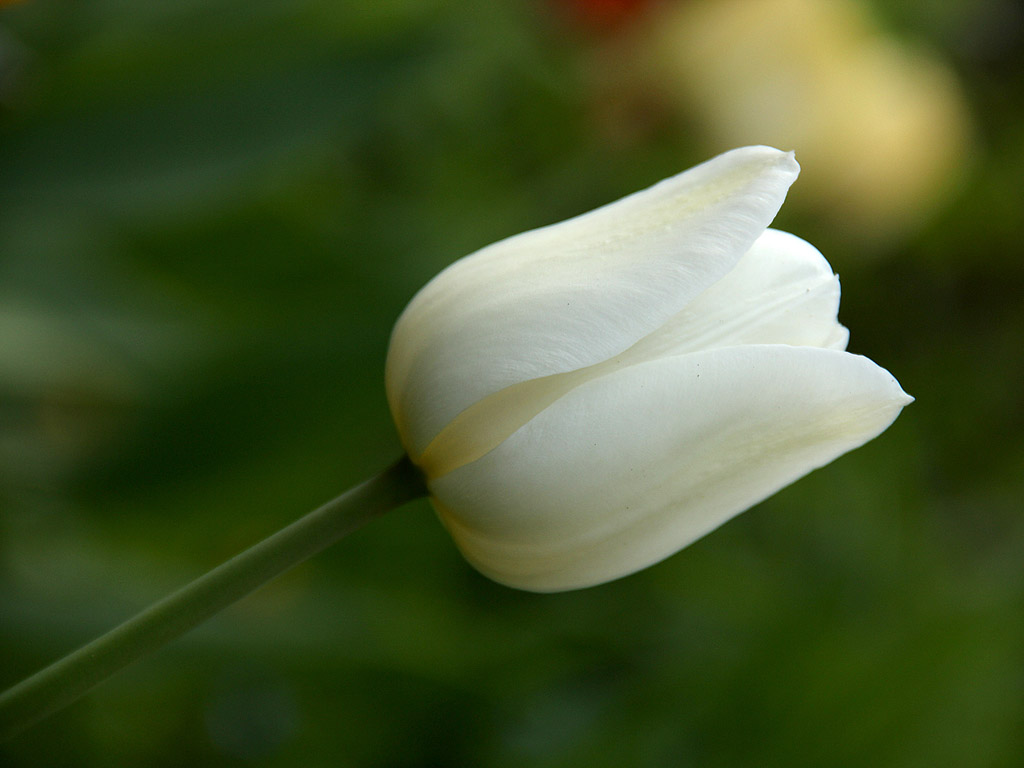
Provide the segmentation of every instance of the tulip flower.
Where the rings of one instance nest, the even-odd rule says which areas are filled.
[[[864,357],[845,352],[849,332],[837,322],[840,283],[816,248],[792,235],[769,228],[800,168],[791,154],[762,146],[731,151],[645,190],[574,219],[502,240],[450,265],[416,295],[396,323],[388,354],[385,386],[403,446],[424,475],[434,507],[465,557],[484,574],[504,584],[534,591],[558,591],[594,585],[632,573],[667,557],[800,477],[882,433],[910,400],[891,374]]]
[[[394,328],[386,368],[387,395],[407,456],[176,591],[118,626],[0,694],[0,741],[74,701],[114,672],[168,642],[385,511],[427,494],[462,552],[480,571],[507,585],[538,591],[577,589],[623,576],[668,556],[789,483],[882,433],[910,400],[890,374],[866,358],[844,352],[849,334],[837,321],[839,282],[820,252],[797,237],[768,228],[799,170],[793,155],[762,146],[736,150],[588,214],[496,243],[449,266],[413,298]]]

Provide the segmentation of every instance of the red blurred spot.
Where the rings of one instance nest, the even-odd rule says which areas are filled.
[[[567,9],[575,19],[588,26],[600,29],[609,30],[619,27],[640,15],[643,10],[652,4],[653,0],[553,0],[554,5]]]

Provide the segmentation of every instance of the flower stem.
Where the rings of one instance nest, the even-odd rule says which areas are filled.
[[[314,555],[378,515],[426,494],[425,482],[405,456],[388,469],[334,499],[219,566],[76,651],[49,666],[0,695],[0,741],[8,739],[44,717],[72,703],[110,675],[149,652],[177,638],[272,579]]]

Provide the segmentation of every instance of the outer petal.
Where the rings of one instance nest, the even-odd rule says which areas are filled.
[[[794,480],[880,434],[910,400],[889,373],[865,358],[833,350],[767,345],[725,348],[642,363],[582,384],[537,416],[487,455],[430,483],[438,511],[465,556],[483,573],[511,586],[538,591],[555,591],[589,586],[623,576],[663,559]]]
[[[657,328],[736,264],[774,217],[799,169],[791,154],[765,147],[751,147],[729,152],[641,192],[571,220],[504,240],[453,264],[426,286],[412,301],[396,324],[389,351],[386,378],[389,401],[401,436],[414,461],[446,424],[471,404],[510,385],[595,364],[623,351]]]

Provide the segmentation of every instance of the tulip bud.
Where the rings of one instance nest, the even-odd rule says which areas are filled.
[[[627,575],[667,557],[798,478],[882,433],[910,400],[893,376],[866,358],[844,352],[849,334],[837,321],[839,281],[816,248],[792,235],[768,228],[800,169],[792,155],[764,146],[732,151],[626,198],[570,220],[502,240],[450,265],[416,295],[396,323],[388,353],[386,383],[389,403],[405,449],[425,474],[435,509],[466,558],[483,573],[504,584],[540,592],[582,588]]]

